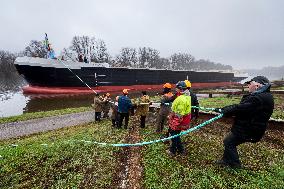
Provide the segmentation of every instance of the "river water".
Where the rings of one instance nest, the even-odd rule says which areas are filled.
[[[93,102],[94,95],[29,95],[23,94],[21,90],[16,91],[9,91],[0,93],[0,117],[7,117],[11,116],[20,115],[24,113],[32,112],[45,111],[62,109],[67,108],[73,108],[85,106],[85,107],[90,106]],[[198,98],[208,97],[208,94],[197,94]],[[141,94],[133,94],[129,96],[132,98],[136,97]],[[114,98],[116,95],[111,96]],[[153,95],[155,94],[150,94]]]
[[[42,111],[54,110],[68,108],[72,108],[86,106],[90,106],[93,100],[93,95],[25,95],[20,90],[16,92],[11,92],[0,94],[0,117],[5,117],[17,115],[20,115],[24,113]]]

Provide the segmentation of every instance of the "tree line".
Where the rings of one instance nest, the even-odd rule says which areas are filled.
[[[20,76],[15,68],[14,64],[13,63],[18,54],[14,54],[7,51],[0,50],[0,93],[11,90],[15,90],[19,88],[21,86],[25,84],[25,82],[21,76],[20,78]]]
[[[95,37],[83,36],[74,36],[69,47],[65,48],[57,55],[58,59],[66,60],[79,61],[80,54],[84,56],[92,62],[99,63],[109,63],[113,67],[149,68],[178,70],[192,70],[196,71],[201,70],[232,70],[232,66],[213,62],[209,60],[200,59],[196,60],[194,56],[188,53],[174,53],[168,57],[161,57],[159,51],[150,47],[141,47],[137,48],[129,47],[122,47],[119,53],[113,57],[109,53],[107,49],[106,44],[102,39],[96,39]],[[35,40],[31,40],[28,46],[21,52],[16,55],[6,51],[0,51],[1,60],[0,65],[0,69],[6,72],[13,70],[13,62],[16,56],[24,56],[45,58],[47,53],[46,45],[44,41]]]

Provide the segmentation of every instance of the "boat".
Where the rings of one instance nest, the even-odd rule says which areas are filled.
[[[244,77],[235,77],[233,72],[211,71],[170,70],[163,69],[141,68],[115,67],[111,67],[106,63],[89,63],[51,59],[40,58],[36,57],[17,57],[14,63],[17,70],[25,79],[29,85],[22,88],[24,93],[45,94],[58,94],[75,93],[84,94],[96,92],[114,92],[120,91],[125,88],[131,91],[152,90],[161,90],[163,84],[167,82],[174,84],[181,80],[189,79],[192,84],[192,88],[222,87],[234,84],[244,79]]]

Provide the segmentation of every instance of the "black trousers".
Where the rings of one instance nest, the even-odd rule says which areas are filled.
[[[224,142],[224,148],[223,161],[228,164],[232,166],[236,166],[241,165],[241,163],[239,159],[239,156],[237,150],[237,146],[241,144],[249,141],[236,136],[231,132],[224,138],[223,144]]]
[[[171,148],[170,146],[170,151],[174,154],[178,153],[182,153],[184,152],[184,148],[182,144],[180,136],[170,139],[172,140]],[[178,131],[170,130],[170,134],[171,136],[179,134],[182,131]]]
[[[109,111],[110,110],[104,110],[103,113],[103,118],[108,118],[109,116],[108,117]]]
[[[145,124],[146,116],[141,116],[140,119],[140,126],[141,128],[145,128]]]
[[[101,112],[95,112],[95,121],[100,121],[101,119]]]
[[[112,127],[117,127],[118,125],[118,123],[116,119],[112,119]]]
[[[118,124],[118,128],[122,128],[122,124],[124,118],[125,119],[125,123],[124,128],[127,129],[129,120],[129,113],[120,113],[119,111],[118,115],[119,119]]]

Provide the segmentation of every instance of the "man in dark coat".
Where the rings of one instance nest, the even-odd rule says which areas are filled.
[[[132,106],[132,104],[130,98],[126,95],[128,95],[128,90],[126,89],[123,90],[123,95],[118,97],[118,128],[122,128],[122,124],[124,119],[125,119],[125,123],[124,128],[127,129],[129,120],[129,112]]]
[[[260,141],[263,136],[265,132],[267,127],[268,121],[273,112],[274,106],[274,100],[272,95],[270,92],[270,88],[271,84],[267,78],[263,76],[258,76],[245,83],[249,84],[248,85],[249,93],[243,96],[240,103],[238,104],[228,106],[215,110],[224,114],[224,116],[235,116],[231,131],[224,139],[224,151],[223,158],[215,163],[220,164],[218,165],[228,166],[232,168],[240,168],[242,167],[236,147],[241,144],[246,142],[250,142],[254,143]]]
[[[167,122],[168,116],[171,110],[172,99],[173,95],[171,91],[171,87],[172,87],[170,83],[165,83],[163,86],[163,95],[161,98],[160,110],[159,110],[157,118],[156,128],[156,132],[158,133],[162,132],[164,128],[164,124]]]

